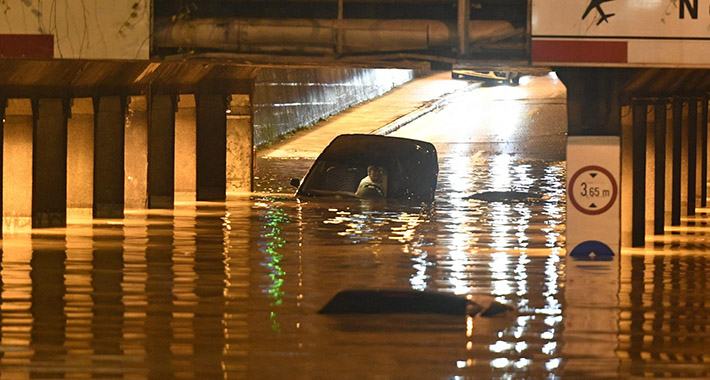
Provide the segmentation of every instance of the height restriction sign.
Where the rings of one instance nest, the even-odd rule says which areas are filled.
[[[601,214],[608,210],[613,206],[618,194],[618,187],[615,179],[608,169],[596,165],[590,165],[582,168],[572,175],[569,184],[569,192],[568,194],[571,204],[581,212],[588,215],[594,215]]]
[[[573,256],[608,260],[618,255],[620,243],[620,190],[619,186],[620,168],[620,140],[618,136],[569,136],[567,146],[567,217],[566,238],[567,252]]]

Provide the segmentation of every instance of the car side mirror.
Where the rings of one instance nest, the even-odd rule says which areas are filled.
[[[298,188],[300,185],[300,179],[296,178],[291,178],[290,183],[291,186]]]

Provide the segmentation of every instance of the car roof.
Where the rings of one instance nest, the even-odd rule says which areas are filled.
[[[423,160],[428,161],[433,160],[436,164],[436,150],[433,144],[428,142],[405,138],[364,134],[346,134],[336,137],[324,150],[318,159],[331,161],[348,161],[357,164],[364,164],[386,166],[394,160]]]

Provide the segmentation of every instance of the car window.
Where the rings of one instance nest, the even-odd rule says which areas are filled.
[[[315,165],[307,179],[307,183],[304,183],[304,187],[307,191],[314,190],[322,190],[332,192],[345,192],[354,194],[361,179],[366,174],[366,169],[344,163],[329,161],[318,161]]]
[[[387,196],[387,169],[384,167],[376,165],[368,165],[366,174],[360,181],[355,195],[362,198],[383,198]]]
[[[438,169],[435,147],[428,143],[392,137],[369,135],[341,135],[335,138],[316,160],[299,187],[296,195],[305,197],[330,196],[355,197],[383,197],[391,200],[420,201],[429,202],[433,200]],[[381,177],[376,187],[378,191],[370,192],[370,196],[362,194],[358,195],[358,189],[361,183],[368,175],[368,166],[382,166]]]
[[[336,191],[355,192],[359,183],[361,170],[359,168],[341,164],[333,163],[325,168],[323,176],[323,184],[321,188],[323,190]]]

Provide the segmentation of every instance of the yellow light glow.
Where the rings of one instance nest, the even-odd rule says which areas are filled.
[[[466,331],[466,335],[467,337],[471,337],[473,335],[474,327],[474,321],[472,316],[467,316],[466,326],[467,324]]]

